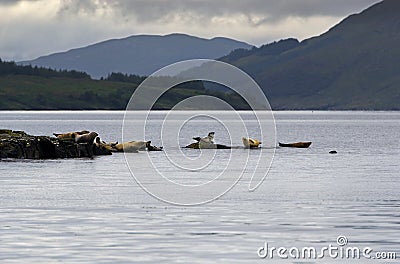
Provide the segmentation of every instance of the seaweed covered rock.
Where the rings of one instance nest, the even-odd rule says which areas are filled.
[[[73,140],[67,140],[46,136],[35,136],[27,134],[23,131],[15,131],[4,129],[0,129],[0,159],[5,158],[28,159],[46,159],[69,158],[92,157],[96,155],[111,155],[111,151],[105,149],[99,148],[94,144],[88,143],[77,143]]]

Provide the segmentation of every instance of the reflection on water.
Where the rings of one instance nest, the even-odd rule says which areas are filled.
[[[278,140],[283,142],[312,141],[310,149],[277,148],[274,162],[265,182],[254,192],[247,192],[249,178],[245,177],[227,194],[215,202],[196,207],[176,207],[165,204],[151,197],[136,184],[129,172],[122,154],[87,159],[32,161],[19,161],[9,160],[0,162],[0,261],[6,263],[47,263],[55,262],[78,263],[121,262],[162,263],[251,263],[255,261],[279,263],[297,263],[302,261],[258,259],[257,249],[267,242],[272,245],[287,247],[324,246],[335,243],[338,235],[346,235],[350,245],[370,247],[377,251],[396,251],[399,257],[400,231],[399,159],[400,155],[400,113],[392,112],[277,112],[276,116]],[[50,135],[54,132],[86,129],[98,131],[105,140],[121,140],[122,112],[0,112],[0,127],[26,131],[32,134]],[[155,146],[160,144],[156,129],[162,120],[156,113],[150,123],[155,129],[148,132]],[[342,263],[348,260],[308,260],[308,263]],[[328,155],[329,150],[336,150],[338,154]],[[187,131],[196,136],[200,131]],[[229,155],[219,155],[220,160]],[[381,263],[370,259],[369,263]]]

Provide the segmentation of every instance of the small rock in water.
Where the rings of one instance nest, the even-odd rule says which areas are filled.
[[[329,154],[337,154],[337,151],[333,150],[329,151]]]

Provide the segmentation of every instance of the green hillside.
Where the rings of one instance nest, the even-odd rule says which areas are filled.
[[[238,50],[220,59],[231,63],[241,68],[251,75],[260,85],[270,100],[273,109],[336,109],[400,110],[400,37],[400,1],[392,0],[386,0],[371,7],[359,14],[350,16],[324,34],[320,36],[305,40],[300,43],[292,39],[284,40],[247,51]]]
[[[63,109],[78,110],[83,109],[87,110],[92,109],[125,109],[130,98],[135,89],[144,78],[136,76],[127,76],[120,74],[114,74],[110,75],[109,80],[92,80],[88,74],[74,71],[56,71],[49,69],[26,66],[18,66],[11,62],[4,62],[0,61],[0,110],[59,110]],[[169,109],[182,100],[191,96],[199,95],[203,94],[215,96],[228,101],[237,109],[246,109],[248,106],[238,97],[230,93],[216,92],[211,92],[207,90],[199,83],[185,83],[171,89],[160,98],[156,103],[154,109]]]
[[[86,79],[61,78],[57,77],[49,78],[34,76],[20,75],[16,76],[11,75],[9,76],[0,76],[0,109],[22,109],[26,110],[35,109],[124,109],[133,91],[136,86],[131,84],[124,84]]]

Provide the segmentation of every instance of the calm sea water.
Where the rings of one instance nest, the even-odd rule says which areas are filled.
[[[330,244],[337,245],[336,238],[341,235],[347,236],[349,246],[370,247],[375,251],[397,252],[398,260],[360,260],[356,263],[399,263],[400,254],[400,112],[312,112],[276,112],[277,140],[282,142],[313,141],[310,149],[277,148],[270,172],[261,186],[254,192],[247,192],[248,177],[244,177],[230,192],[213,202],[204,205],[189,207],[168,205],[152,197],[141,189],[130,174],[123,154],[84,159],[34,161],[26,160],[6,160],[0,162],[0,263],[255,263],[348,263],[345,259],[334,260],[328,257],[320,260],[272,259],[260,259],[256,251],[266,243],[274,247],[309,247],[322,248]],[[105,141],[121,141],[123,112],[92,111],[76,112],[11,112],[1,111],[0,116],[0,127],[24,131],[37,135],[50,135],[54,132],[71,131],[85,129],[97,131]],[[162,112],[150,116],[148,138],[156,145],[160,145],[159,127],[162,123]],[[193,136],[202,135],[212,128],[203,121],[199,120],[184,133]],[[226,144],[223,130],[216,127],[216,141]],[[216,156],[217,162],[227,159],[229,155]],[[161,153],[149,153],[156,161]],[[190,137],[185,141],[186,135],[181,143],[190,144]],[[169,167],[160,159],[158,166]],[[336,150],[338,155],[327,154],[331,150]],[[185,150],[188,156],[197,150]],[[242,170],[239,166],[232,173]],[[139,165],[138,170],[147,170]]]

